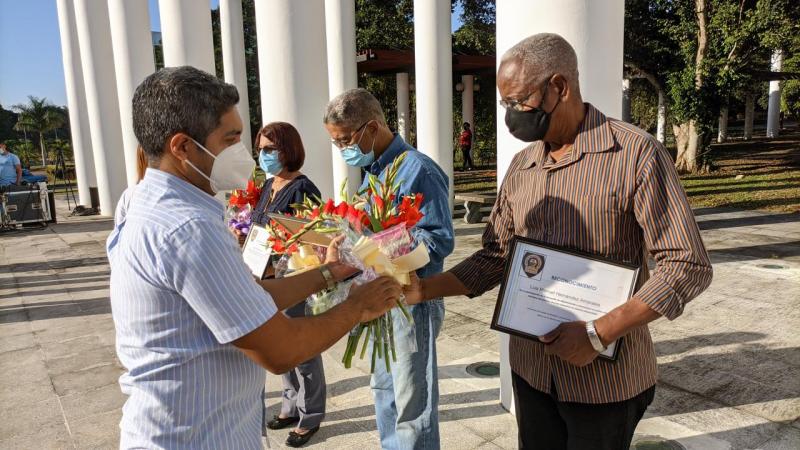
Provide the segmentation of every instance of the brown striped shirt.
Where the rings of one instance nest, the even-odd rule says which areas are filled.
[[[586,115],[571,150],[556,163],[550,157],[542,141],[534,143],[515,155],[503,182],[483,237],[483,248],[450,270],[475,296],[491,289],[501,282],[511,237],[520,235],[553,245],[587,252],[622,262],[633,263],[643,268],[635,296],[670,320],[679,316],[687,303],[710,285],[712,269],[693,214],[671,159],[663,146],[647,133],[629,124],[609,118],[587,103]],[[555,356],[545,355],[543,344],[512,335],[510,345],[511,369],[539,391],[550,392],[552,379],[560,401],[588,403],[605,403],[626,400],[653,386],[657,377],[655,354],[648,326],[633,329],[625,338],[615,362],[599,359],[580,369]],[[645,256],[647,249],[656,262],[656,269],[648,275]]]

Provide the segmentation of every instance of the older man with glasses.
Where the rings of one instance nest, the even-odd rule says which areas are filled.
[[[503,56],[496,79],[508,129],[517,139],[532,143],[514,155],[483,236],[483,248],[445,273],[421,281],[405,294],[410,302],[453,295],[477,296],[500,284],[513,236],[518,235],[548,244],[593,254],[609,259],[638,265],[641,269],[636,291],[628,302],[591,322],[566,322],[540,338],[541,342],[512,336],[509,348],[520,449],[627,449],[639,420],[653,399],[657,375],[655,352],[647,324],[663,316],[671,320],[682,314],[685,305],[708,286],[712,277],[712,267],[669,153],[652,136],[634,126],[606,116],[580,96],[576,53],[566,40],[555,34],[535,34],[518,43]],[[625,335],[616,361],[597,360],[598,352]],[[657,263],[652,275],[647,271],[647,251]]]
[[[402,155],[406,155],[396,177],[401,183],[398,195],[422,193],[425,199],[421,210],[425,217],[411,230],[416,240],[428,248],[431,262],[416,273],[421,278],[442,272],[444,258],[452,252],[454,245],[454,235],[449,204],[448,178],[436,163],[407,143],[387,126],[381,106],[375,97],[364,89],[354,89],[345,92],[332,100],[327,107],[324,122],[334,144],[341,149],[341,155],[349,165],[359,167],[376,176],[381,176],[385,168]],[[383,449],[439,449],[438,408],[438,380],[435,342],[444,318],[444,304],[442,298],[412,306],[410,311],[414,320],[414,327],[408,327],[397,309],[393,310],[397,359],[388,373],[382,364],[377,365],[371,383],[375,401],[377,423]],[[362,187],[367,187],[366,179]]]

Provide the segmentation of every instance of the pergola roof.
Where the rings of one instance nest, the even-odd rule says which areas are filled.
[[[359,73],[388,74],[413,71],[414,65],[414,50],[371,49],[367,49],[357,53],[357,65]],[[496,65],[495,55],[473,55],[453,54],[452,65],[453,73],[468,74],[477,74],[494,73]]]

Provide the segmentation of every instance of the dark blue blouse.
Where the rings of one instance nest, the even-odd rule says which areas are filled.
[[[266,213],[295,213],[291,205],[297,203],[301,203],[305,197],[321,196],[319,189],[304,175],[300,175],[291,181],[279,191],[275,195],[270,203],[270,195],[272,188],[273,178],[269,178],[264,184],[262,188],[262,195],[252,215],[253,222],[262,225],[268,222],[269,218]]]

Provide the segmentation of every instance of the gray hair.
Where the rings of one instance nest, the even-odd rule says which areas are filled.
[[[530,81],[536,84],[544,82],[547,78],[557,73],[562,75],[573,86],[578,86],[578,77],[577,56],[572,46],[560,35],[551,33],[540,33],[528,37],[517,43],[502,56],[501,64],[513,61],[520,63],[528,76],[536,77]]]
[[[381,106],[378,100],[368,91],[362,88],[357,88],[348,90],[337,96],[328,103],[323,120],[323,124],[331,124],[346,127],[352,129],[356,129],[368,121],[375,120],[385,125],[385,117]]]
[[[137,87],[132,100],[133,125],[134,133],[151,164],[161,159],[164,145],[174,134],[182,132],[204,145],[210,133],[218,127],[222,116],[238,103],[239,95],[235,86],[226,83],[210,74],[190,66],[164,68],[150,75]]]

